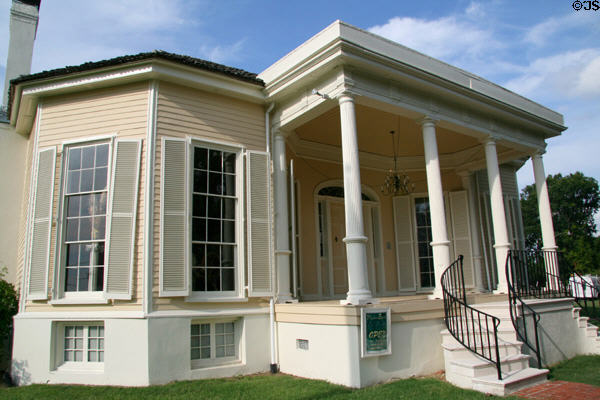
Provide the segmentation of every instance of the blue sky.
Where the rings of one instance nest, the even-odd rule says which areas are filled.
[[[207,59],[258,73],[337,19],[376,33],[481,76],[562,113],[569,128],[561,137],[549,140],[544,162],[547,174],[581,172],[600,181],[600,25],[600,11],[586,10],[574,11],[571,0],[417,1],[289,1],[121,0],[85,1],[77,0],[43,0],[33,62],[32,72],[145,51],[160,49]],[[7,38],[10,0],[0,0],[0,38]],[[518,173],[520,187],[534,182],[531,167],[528,163]],[[7,49],[6,40],[0,40],[0,78],[2,83]]]

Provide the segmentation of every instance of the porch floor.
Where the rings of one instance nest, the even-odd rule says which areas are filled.
[[[444,307],[442,299],[429,299],[427,294],[417,294],[415,295],[404,295],[375,298],[379,303],[360,306],[341,305],[339,300],[305,301],[295,303],[275,304],[276,321],[281,322],[332,325],[360,325],[361,308],[391,307],[392,322],[415,321],[429,319],[438,319],[444,317]],[[506,294],[477,293],[469,293],[466,298],[469,305],[485,303],[508,301]]]

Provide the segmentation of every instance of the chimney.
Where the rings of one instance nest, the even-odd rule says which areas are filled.
[[[12,0],[12,5],[10,15],[10,23],[9,46],[6,67],[5,79],[3,97],[3,105],[7,108],[9,85],[11,80],[23,75],[29,74],[31,70],[31,66],[34,42],[36,34],[41,0]]]

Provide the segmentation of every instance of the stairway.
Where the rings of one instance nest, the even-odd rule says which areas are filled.
[[[581,341],[584,348],[580,351],[585,354],[600,354],[600,344],[599,327],[589,323],[589,317],[581,316],[580,313],[582,309],[579,307],[574,307],[572,311],[573,318],[577,321],[577,324],[580,332],[580,336],[583,336],[583,341]]]
[[[476,305],[477,310],[490,314],[500,319],[500,324],[498,328],[498,348],[500,356],[502,373],[502,380],[499,380],[495,364],[475,354],[461,344],[446,330],[442,331],[442,344],[445,360],[446,378],[449,382],[457,386],[495,395],[504,396],[524,388],[536,385],[545,381],[548,370],[529,367],[530,356],[522,353],[523,343],[517,340],[517,336],[510,317],[508,302],[495,302]],[[464,318],[464,323],[477,325],[479,322]],[[495,343],[485,347],[495,352]],[[469,339],[480,343],[480,338],[476,336]]]

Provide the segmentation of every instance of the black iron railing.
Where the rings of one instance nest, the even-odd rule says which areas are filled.
[[[569,287],[572,296],[577,304],[581,309],[581,315],[588,317],[591,321],[597,325],[600,325],[600,288],[592,282],[589,281],[576,272],[574,270],[569,279]]]
[[[463,270],[463,258],[461,254],[457,260],[448,267],[442,275],[441,280],[443,295],[445,315],[445,323],[449,332],[455,339],[472,352],[495,364],[499,380],[502,380],[501,365],[498,343],[498,327],[500,323],[499,318],[478,310],[468,305],[466,295]]]
[[[539,337],[538,331],[540,316],[535,310],[525,303],[525,299],[542,299],[572,297],[568,285],[569,275],[565,267],[562,272],[560,266],[564,265],[563,255],[556,251],[509,250],[506,262],[506,274],[508,285],[510,313],[518,338],[530,348],[534,354],[539,368],[543,367],[540,354]]]

